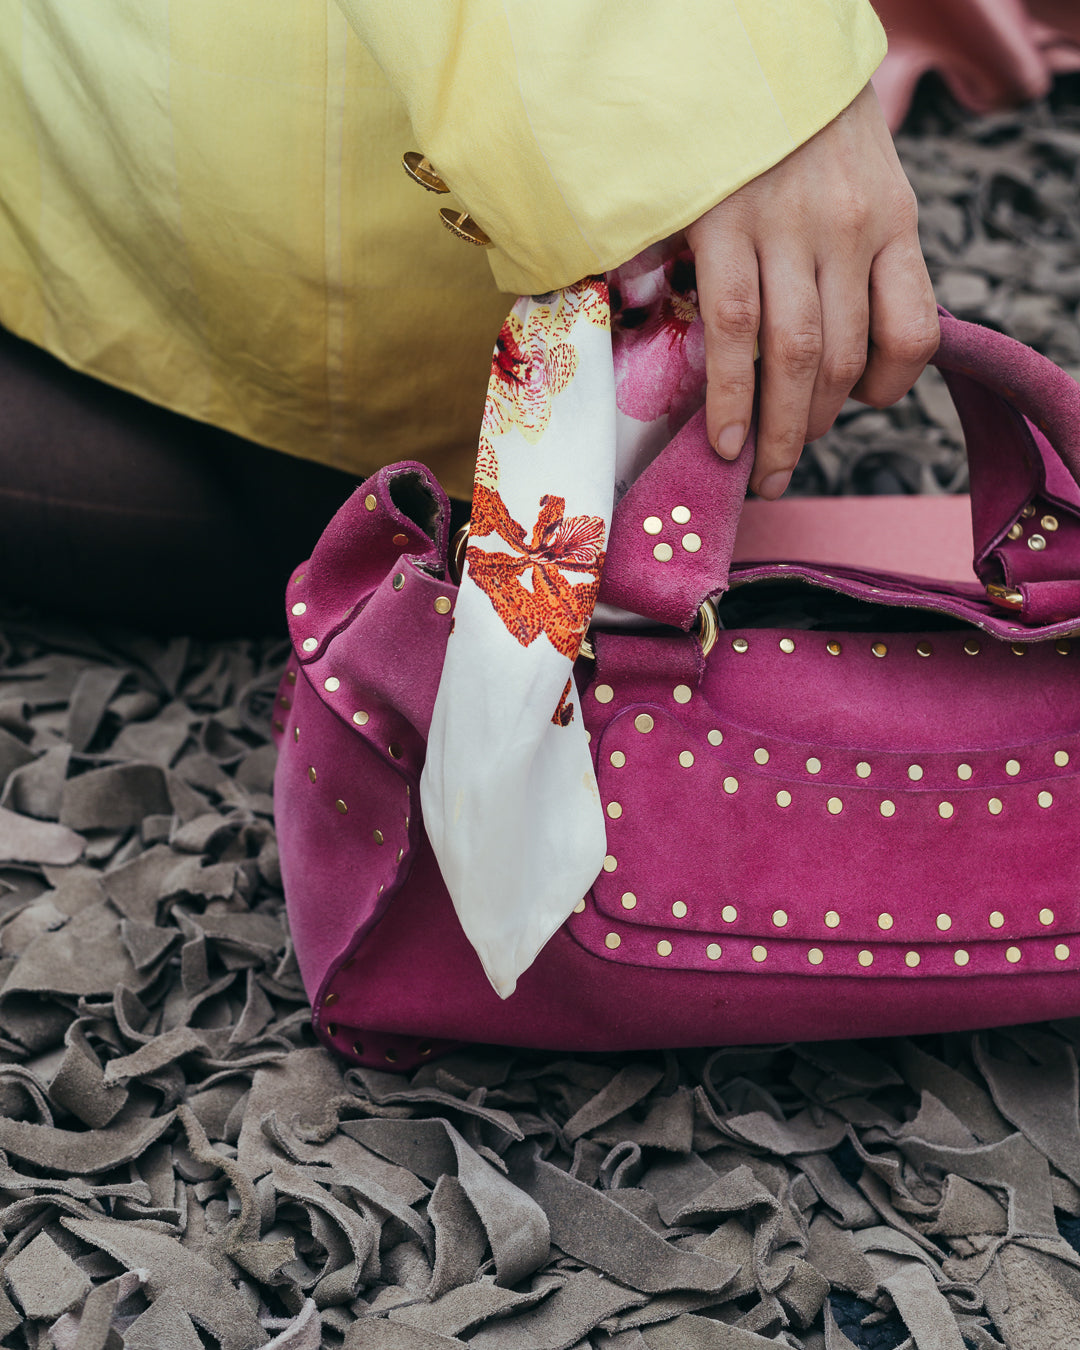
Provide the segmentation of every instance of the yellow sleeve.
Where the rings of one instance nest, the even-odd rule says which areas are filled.
[[[885,34],[867,0],[621,0],[432,0],[387,4],[385,0],[338,0],[350,21],[406,104],[417,144],[492,242],[491,265],[501,290],[536,294],[620,264],[642,248],[677,231],[811,137],[853,100],[885,53]]]

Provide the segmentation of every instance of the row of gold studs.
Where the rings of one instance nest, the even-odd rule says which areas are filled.
[[[764,747],[757,747],[752,754],[757,765],[764,766],[770,762],[770,752]],[[812,756],[805,761],[806,771],[814,776],[822,771],[822,762],[818,757]],[[915,783],[924,777],[924,768],[915,762],[907,767],[908,778]],[[1004,763],[1005,772],[1013,778],[1021,772],[1021,762],[1012,757]],[[695,764],[695,757],[692,751],[684,750],[678,753],[678,763],[687,769]],[[855,773],[862,779],[870,778],[873,766],[867,761],[861,761],[855,765]],[[971,765],[961,762],[956,769],[957,777],[965,781],[972,779],[974,771]],[[1054,765],[1060,768],[1066,767],[1070,761],[1069,752],[1060,749],[1054,752]],[[612,766],[618,768],[624,767],[627,761],[624,751],[616,750],[609,757]],[[717,746],[723,743],[723,734],[717,728],[708,733],[709,742]],[[790,804],[790,797],[788,802],[779,803],[783,805]]]
[[[877,917],[877,926],[886,932],[894,927],[895,919],[891,914],[882,911]],[[628,911],[637,908],[638,896],[628,890],[621,895],[621,906]],[[789,922],[788,912],[777,908],[770,917],[774,926],[784,928]],[[944,912],[935,917],[935,924],[939,931],[947,931],[952,928],[953,918]],[[689,910],[685,901],[674,901],[671,907],[672,916],[679,919],[687,917]],[[738,911],[734,905],[725,905],[721,912],[721,919],[727,923],[734,923],[738,917]],[[827,927],[836,928],[841,925],[841,916],[836,910],[828,910],[823,917]],[[1055,920],[1054,911],[1046,907],[1039,910],[1038,921],[1044,926],[1051,926]],[[996,910],[989,913],[988,924],[995,929],[1005,926],[1005,915]],[[583,898],[574,912],[584,912],[586,906]]]
[[[446,596],[438,596],[433,602],[434,611],[442,616],[448,614],[452,608],[452,601]],[[310,635],[301,642],[302,651],[309,653],[314,652],[318,647],[318,639]],[[400,592],[404,587],[407,578],[402,571],[392,577],[392,587],[395,592]],[[291,607],[291,613],[297,617],[303,616],[308,610],[305,602],[296,602]],[[394,544],[402,548],[408,541],[407,536],[399,534],[393,537]],[[304,574],[300,574],[294,580],[294,585],[303,580]],[[374,498],[369,496],[365,502],[373,502]],[[367,508],[374,509],[374,505]]]
[[[810,965],[822,965],[825,955],[821,948],[810,947],[805,956]],[[1006,948],[1004,955],[1007,962],[1014,965],[1022,960],[1022,949],[1014,945]],[[857,955],[858,964],[866,969],[874,964],[874,953],[868,949],[861,949]],[[768,957],[768,950],[763,944],[757,944],[751,950],[751,959],[757,963],[764,963]],[[970,962],[970,954],[966,949],[958,948],[953,951],[953,962],[962,968]],[[670,956],[673,951],[673,944],[665,938],[656,943],[655,952],[662,957]],[[719,960],[722,955],[722,946],[716,942],[706,945],[705,953],[709,960]],[[605,946],[610,950],[617,950],[621,945],[622,940],[619,934],[611,932],[604,937]],[[1071,956],[1070,948],[1063,942],[1054,947],[1054,957],[1060,961],[1066,960]],[[905,965],[914,969],[922,962],[920,953],[912,950],[905,953]]]
[[[381,846],[385,841],[385,836],[382,830],[378,828],[374,828],[372,833],[375,844]],[[335,801],[335,809],[342,815],[348,814],[348,804],[340,798]],[[318,775],[315,766],[309,765],[307,773],[310,783],[316,783]],[[399,758],[402,752],[400,747],[392,743],[389,749],[391,754]],[[300,729],[297,724],[294,728],[294,741],[298,743],[300,739]],[[397,852],[396,861],[400,863],[404,856],[405,850],[403,846]],[[407,812],[404,818],[404,824],[407,831],[410,824],[410,816]],[[410,799],[411,791],[409,785],[405,784],[406,799]],[[355,714],[354,719],[361,714]],[[363,714],[366,722],[367,715]]]
[[[955,805],[949,801],[940,801],[937,807],[938,816],[945,821],[955,816]],[[844,811],[844,802],[840,797],[832,796],[827,799],[826,808],[829,814],[836,816]],[[897,804],[889,799],[881,801],[878,809],[883,818],[893,818],[897,813]],[[726,776],[721,786],[726,794],[733,795],[738,792],[740,785],[738,779],[733,776]],[[604,810],[610,819],[620,819],[623,814],[623,806],[617,801],[610,801]],[[776,793],[775,800],[778,807],[787,808],[792,804],[793,796],[788,790],[782,789]],[[990,797],[986,805],[990,814],[996,816],[1003,812],[1004,804],[999,797]],[[1046,790],[1037,792],[1036,801],[1040,807],[1046,809],[1053,805],[1053,794]]]
[[[963,651],[970,656],[977,656],[982,650],[981,642],[973,637],[964,641]],[[934,654],[933,645],[927,641],[919,641],[914,649],[919,657],[928,658]],[[750,641],[742,636],[732,639],[731,646],[736,653],[743,654],[750,649]],[[870,651],[876,658],[885,658],[889,651],[888,645],[880,640],[871,644]],[[791,655],[796,649],[796,641],[789,637],[778,639],[778,646],[781,652]],[[825,651],[832,656],[840,656],[844,649],[838,640],[830,640],[825,643]],[[1071,651],[1071,644],[1066,638],[1055,641],[1055,652],[1066,657]],[[1009,649],[1018,657],[1027,653],[1028,644],[1013,642]]]

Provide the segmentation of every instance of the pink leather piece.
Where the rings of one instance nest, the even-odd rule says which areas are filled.
[[[1070,0],[943,0],[873,0],[889,36],[889,52],[874,77],[873,84],[892,129],[900,127],[919,78],[929,70],[938,70],[959,102],[980,113],[1041,97],[1047,92],[1053,74],[1080,69],[1080,16]]]
[[[721,464],[698,430],[679,434],[619,506],[620,551],[607,555],[614,596],[675,620],[669,636],[596,633],[596,667],[578,662],[580,705],[608,818],[608,859],[592,890],[505,1003],[492,992],[452,912],[419,820],[418,786],[428,722],[450,627],[454,586],[438,576],[445,553],[445,498],[415,465],[384,469],[347,502],[288,591],[298,652],[279,690],[275,798],[282,868],[295,947],[321,1039],[360,1062],[407,1067],[461,1039],[587,1050],[925,1032],[1080,1013],[1080,712],[1076,697],[1080,643],[1029,640],[1068,633],[1072,621],[1031,629],[989,603],[978,585],[814,564],[738,564],[732,582],[795,576],[873,602],[953,613],[990,632],[829,633],[771,629],[724,630],[706,661],[697,638],[676,631],[692,622],[699,596],[723,590],[748,463]],[[957,386],[970,401],[969,427],[990,449],[971,466],[989,520],[1001,509],[985,469],[1002,443],[1026,459],[1024,486],[1046,482],[1025,531],[1053,507],[1064,546],[1040,551],[1070,571],[1075,491],[1049,444],[1077,463],[1077,390],[1059,386],[1064,409],[1042,408],[1038,364],[944,316],[943,360],[964,363]],[[1001,397],[1046,423],[1045,437],[999,409]],[[400,509],[404,497],[440,538],[427,544]],[[701,535],[703,548],[676,552],[677,529]],[[658,535],[641,528],[650,504],[662,523]],[[655,541],[672,543],[670,563],[654,558]],[[988,402],[978,395],[979,378],[999,386]],[[1005,558],[1028,544],[998,538]],[[1007,498],[1016,513],[1026,504],[1024,490]],[[1062,574],[1031,586],[1073,585]],[[1001,364],[1017,374],[1006,389]]]

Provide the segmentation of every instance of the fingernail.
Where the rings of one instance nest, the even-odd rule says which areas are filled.
[[[791,476],[791,471],[777,471],[767,476],[757,488],[757,495],[768,500],[774,500],[780,497],[786,488]]]
[[[743,424],[732,424],[723,428],[718,438],[717,445],[718,452],[726,458],[733,458],[737,456],[745,441],[746,435],[746,430]]]

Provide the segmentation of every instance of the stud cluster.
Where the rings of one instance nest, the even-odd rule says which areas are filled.
[[[702,539],[696,532],[688,531],[682,535],[678,542],[683,551],[693,554],[702,549]],[[659,536],[664,530],[664,522],[659,515],[650,515],[643,520],[642,527],[646,535]],[[664,563],[672,560],[675,550],[671,542],[661,541],[653,546],[653,556],[658,561]],[[670,511],[670,518],[675,525],[683,526],[690,523],[692,514],[689,508],[683,505],[677,505]]]
[[[1037,525],[1030,525],[1031,532],[1026,535],[1027,547],[1033,551],[1040,552],[1048,547],[1047,535],[1051,535],[1059,529],[1059,521],[1053,514],[1047,513],[1041,516]],[[1034,503],[1028,503],[1021,512],[1021,518],[1013,524],[1007,533],[1007,539],[1015,542],[1025,538],[1026,529],[1024,522],[1032,521],[1037,512]]]

